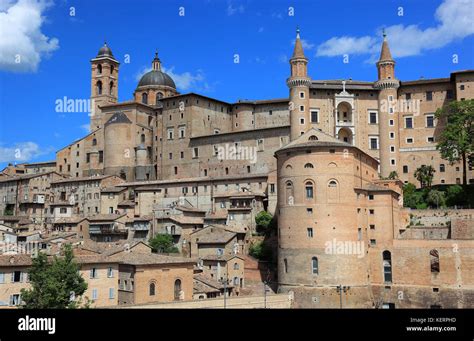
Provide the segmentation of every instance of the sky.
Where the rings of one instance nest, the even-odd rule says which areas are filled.
[[[292,53],[296,28],[300,28],[305,54],[309,58],[308,73],[314,79],[348,79],[374,81],[377,75],[375,65],[380,49],[384,28],[396,63],[396,77],[402,81],[428,78],[449,77],[450,72],[474,68],[474,0],[305,0],[154,0],[97,0],[93,1],[83,0],[0,0],[0,169],[9,163],[35,162],[55,159],[56,151],[88,133],[88,112],[61,112],[56,105],[65,99],[82,100],[90,98],[90,62],[106,40],[120,64],[118,92],[120,101],[131,99],[141,75],[149,69],[157,49],[164,69],[176,82],[179,93],[194,92],[228,102],[235,102],[241,99],[264,99],[288,97],[288,89],[285,82],[289,74],[288,59]]]

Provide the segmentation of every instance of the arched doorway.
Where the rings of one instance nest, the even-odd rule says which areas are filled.
[[[174,299],[176,300],[180,300],[181,294],[181,281],[180,279],[176,279],[174,285]]]
[[[342,102],[338,104],[337,109],[337,113],[336,117],[337,125],[353,125],[352,108],[350,104],[346,102]]]
[[[347,143],[352,145],[353,143],[353,136],[352,131],[348,128],[341,128],[338,132],[337,136],[339,140],[340,140]]]

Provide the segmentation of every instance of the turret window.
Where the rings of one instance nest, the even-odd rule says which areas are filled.
[[[318,258],[316,257],[312,257],[311,264],[312,274],[318,274],[319,272],[318,262]]]
[[[113,95],[114,86],[114,82],[112,80],[109,85],[109,94],[112,95]]]
[[[143,93],[142,96],[142,103],[147,104],[148,104],[148,95],[147,93]]]
[[[314,187],[312,182],[308,181],[305,185],[306,197],[308,199],[313,199],[314,197]]]
[[[391,255],[390,251],[387,251],[387,250],[383,252],[383,268],[384,282],[387,283],[392,283],[392,267],[391,263],[392,263],[391,259]]]
[[[96,89],[97,95],[102,95],[102,83],[101,81],[97,81],[96,85]]]
[[[99,64],[97,66],[97,74],[100,75],[102,74],[102,66],[103,65]]]
[[[305,93],[304,92],[300,92],[299,94],[301,99],[304,99],[305,97]]]

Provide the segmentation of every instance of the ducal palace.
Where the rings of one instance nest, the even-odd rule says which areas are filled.
[[[308,59],[305,55],[298,29],[286,85],[289,89],[289,97],[260,100],[241,100],[231,103],[193,93],[179,94],[172,78],[162,70],[162,63],[157,53],[152,61],[152,70],[142,75],[130,101],[118,102],[120,64],[106,43],[91,60],[91,96],[90,133],[57,151],[55,162],[26,165],[24,172],[0,176],[0,211],[9,210],[19,225],[26,217],[37,229],[75,232],[82,238],[104,243],[125,239],[147,239],[157,233],[171,233],[182,257],[200,259],[198,268],[205,270],[193,282],[200,281],[212,264],[246,255],[255,231],[255,215],[264,209],[274,215],[279,223],[275,235],[278,292],[290,294],[296,307],[444,307],[459,308],[474,307],[474,241],[473,210],[421,213],[417,216],[403,205],[403,183],[418,184],[413,172],[423,164],[435,167],[434,184],[460,184],[463,166],[442,159],[435,146],[447,120],[435,118],[435,111],[454,100],[474,99],[474,70],[454,71],[445,78],[411,80],[398,80],[388,40],[384,33],[375,81],[313,79],[307,72]],[[235,290],[245,288],[247,280],[235,264],[231,267],[218,266],[219,271],[225,268]],[[474,170],[468,169],[468,183],[474,183]],[[221,279],[222,275],[211,273],[207,280]],[[388,179],[395,171],[396,179]]]

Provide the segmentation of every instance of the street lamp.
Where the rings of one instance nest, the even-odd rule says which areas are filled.
[[[342,310],[342,295],[343,291],[345,294],[350,288],[350,286],[345,286],[339,285],[336,287],[338,294],[339,292],[340,300],[340,307]]]

